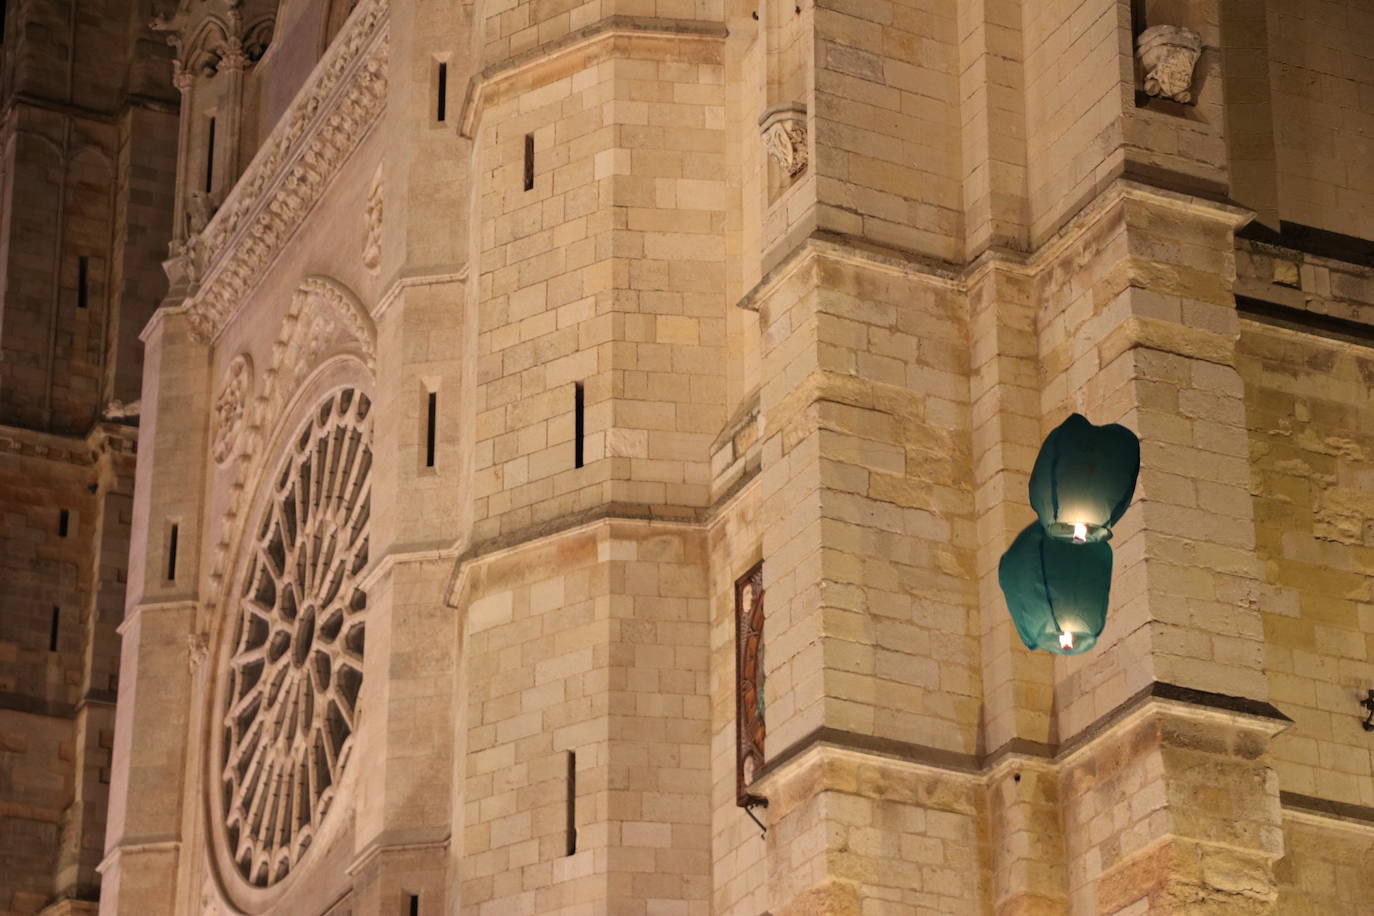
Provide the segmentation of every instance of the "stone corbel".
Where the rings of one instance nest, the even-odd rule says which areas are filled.
[[[766,152],[787,172],[789,178],[794,179],[805,170],[808,160],[806,108],[802,103],[791,102],[773,106],[766,110],[759,120],[760,130]]]
[[[1158,25],[1144,30],[1137,39],[1136,55],[1145,71],[1144,90],[1149,96],[1166,98],[1182,103],[1189,103],[1192,99],[1193,70],[1202,50],[1202,39],[1198,32],[1185,27],[1166,25]]]

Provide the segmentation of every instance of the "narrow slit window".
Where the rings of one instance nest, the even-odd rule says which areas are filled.
[[[89,257],[81,255],[78,260],[77,295],[77,307],[84,309],[89,307]]]
[[[211,193],[213,189],[216,136],[216,117],[210,117],[208,123],[204,189],[206,193]]]
[[[58,533],[59,537],[66,538],[69,534],[70,514],[68,509],[61,509],[59,513],[58,528]]]
[[[534,135],[531,133],[525,135],[524,148],[524,190],[531,190],[534,186]]]
[[[567,787],[566,802],[566,855],[570,856],[576,853],[577,832],[576,827],[576,756],[574,751],[568,751],[566,755],[567,763],[566,783]]]
[[[445,122],[447,113],[447,62],[439,62],[437,69],[437,93],[436,122]]]
[[[436,455],[437,402],[437,392],[430,391],[427,397],[426,444],[426,456],[425,467],[430,468],[435,467]]]
[[[408,906],[407,910],[408,916],[419,916],[420,908],[419,906],[420,898],[419,894],[407,894]]]
[[[167,580],[170,582],[175,581],[176,576],[179,526],[175,523],[170,526],[168,543],[167,564]]]
[[[49,651],[54,652],[58,652],[58,645],[60,622],[60,608],[57,606],[53,606],[51,615],[50,632]]]
[[[583,383],[577,382],[575,386],[574,395],[574,463],[576,469],[584,466],[585,412],[585,391]]]

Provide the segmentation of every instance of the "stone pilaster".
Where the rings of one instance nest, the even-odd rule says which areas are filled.
[[[208,347],[193,340],[185,315],[167,309],[156,316],[145,333],[144,421],[140,430],[140,451],[135,486],[127,600],[122,636],[118,708],[103,877],[102,914],[137,913],[146,916],[174,912],[187,790],[188,744],[195,669],[188,662],[188,638],[199,631],[200,553],[210,389]]]
[[[1123,710],[1144,718],[1138,727],[1118,724],[1088,742],[1089,767],[1070,761],[1061,783],[1072,907],[1113,911],[1144,898],[1147,912],[1164,913],[1237,901],[1259,913],[1274,903],[1272,864],[1281,853],[1277,789],[1266,755],[1268,740],[1287,721],[1269,706],[1260,615],[1242,383],[1234,367],[1238,323],[1230,286],[1234,275],[1232,230],[1244,215],[1220,204],[1120,182],[1080,215],[1078,225],[1061,235],[1062,255],[1049,246],[1040,278],[1043,431],[1077,408],[1097,423],[1124,422],[1142,439],[1142,465],[1136,505],[1116,529],[1113,601],[1107,628],[1093,653],[1056,662],[1056,721],[1061,742],[1073,746]],[[1264,712],[1256,721],[1196,713],[1197,704],[1160,711],[1152,698],[1178,691],[1207,705],[1248,703]],[[1247,877],[1215,876],[1210,860],[1225,853]],[[1131,815],[1105,812],[1102,798],[1130,799]]]
[[[764,501],[765,646],[769,768],[827,738],[861,748],[892,745],[908,758],[952,759],[972,768],[979,740],[978,621],[970,580],[975,564],[966,346],[955,284],[922,264],[894,255],[879,256],[812,240],[799,248],[755,294],[764,338],[761,412],[765,419],[761,496]],[[857,907],[892,893],[891,875],[850,871],[826,844],[844,822],[821,795],[840,791],[823,768],[809,784],[815,801],[770,808],[780,776],[767,775],[757,793],[770,796],[769,822],[780,838],[769,850],[774,913],[800,911],[837,893]],[[966,865],[962,886],[977,886],[977,863],[969,859],[941,874],[939,887]],[[959,891],[931,891],[938,907],[966,905]],[[879,823],[886,809],[883,793],[859,793],[872,800]]]
[[[1207,912],[1246,914],[1272,913],[1279,893],[1273,867],[1284,851],[1277,776],[1268,760],[1268,742],[1287,722],[1264,704],[1252,703],[1248,709],[1217,709],[1164,696],[1148,696],[1125,710],[1125,714],[1065,757],[1058,785],[1067,849],[1072,912],[1166,914]]]

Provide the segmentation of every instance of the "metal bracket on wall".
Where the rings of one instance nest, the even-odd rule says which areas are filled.
[[[767,832],[767,828],[754,813],[752,809],[756,807],[766,808],[770,805],[767,799],[759,796],[751,795],[746,795],[740,805],[761,830],[761,837],[766,839]]]

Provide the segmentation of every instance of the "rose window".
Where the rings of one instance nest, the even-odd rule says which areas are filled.
[[[371,450],[370,400],[354,389],[341,389],[325,400],[297,433],[271,484],[271,493],[249,550],[242,594],[234,610],[227,665],[222,731],[221,810],[229,851],[244,879],[262,888],[280,881],[307,851],[329,809],[351,750],[363,673],[365,595],[358,582],[368,559]]]

